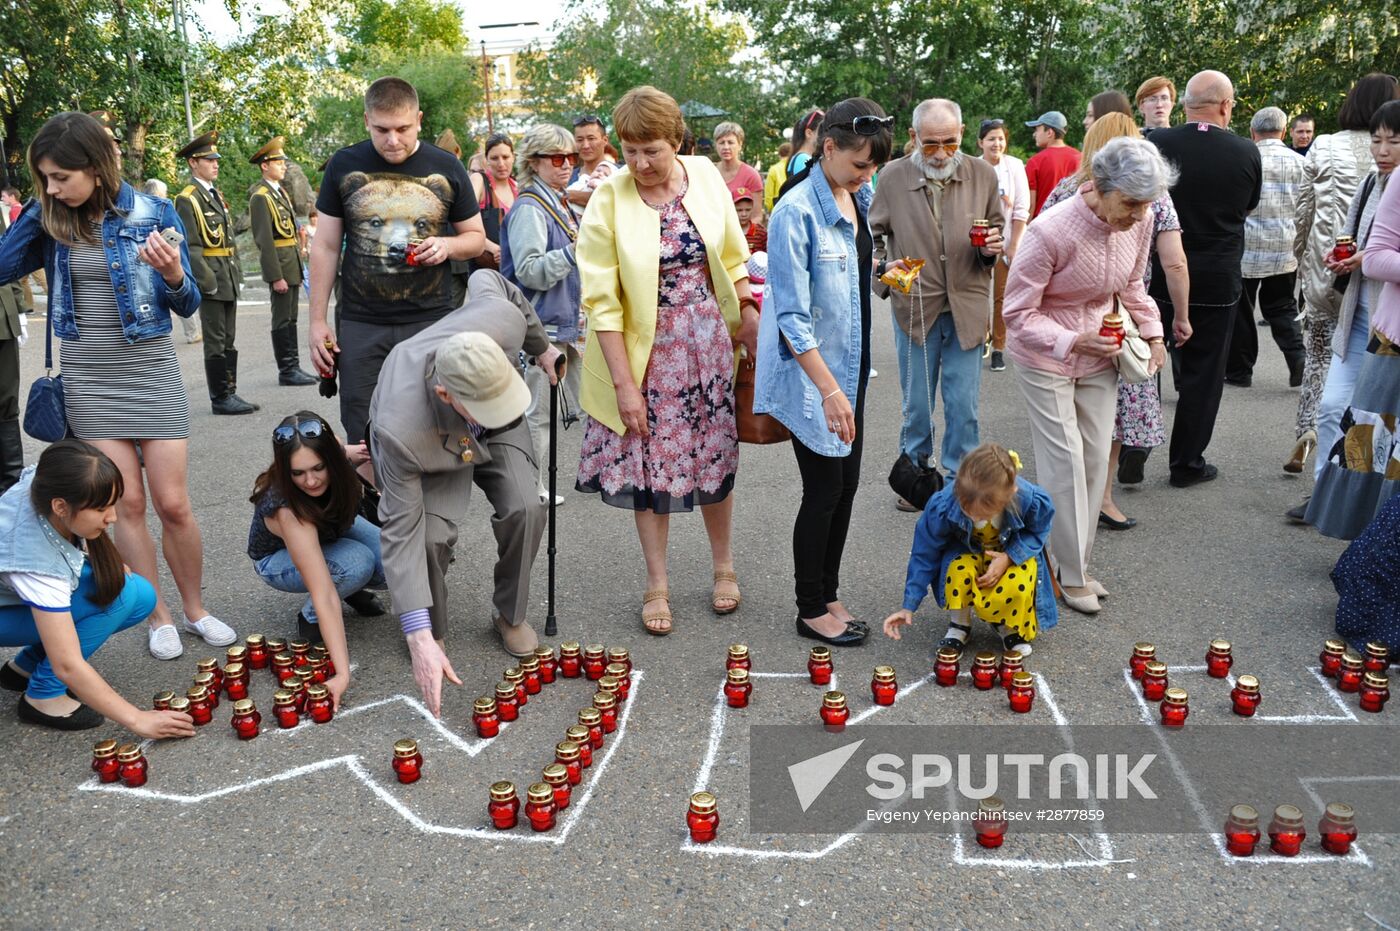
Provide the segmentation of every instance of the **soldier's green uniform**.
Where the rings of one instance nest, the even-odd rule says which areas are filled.
[[[251,228],[259,253],[262,278],[269,284],[272,313],[271,334],[275,360],[279,370],[279,384],[294,386],[315,384],[317,380],[299,368],[299,343],[297,335],[297,317],[300,289],[304,273],[293,206],[289,196],[280,183],[285,174],[284,138],[279,136],[272,139],[251,157],[250,162],[262,168],[263,177],[251,190],[249,205]],[[280,294],[275,287],[279,282],[286,287]]]

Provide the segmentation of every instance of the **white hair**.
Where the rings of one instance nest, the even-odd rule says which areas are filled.
[[[1160,154],[1156,146],[1144,140],[1125,137],[1111,139],[1094,157],[1091,168],[1095,188],[1101,195],[1117,191],[1126,199],[1137,202],[1150,202],[1164,195],[1177,180],[1177,173]]]
[[[1285,131],[1287,124],[1287,116],[1283,110],[1277,107],[1270,106],[1261,109],[1252,116],[1250,127],[1252,132],[1259,135],[1268,134],[1281,134]]]
[[[163,198],[168,197],[168,187],[164,181],[156,178],[149,178],[141,186],[141,191],[145,194]]]
[[[940,98],[930,98],[920,102],[913,111],[912,120],[912,125],[916,132],[923,122],[937,116],[945,116],[960,126],[962,125],[962,115],[960,105],[951,100]]]
[[[575,141],[572,133],[562,127],[552,124],[540,124],[528,130],[521,140],[521,151],[525,157],[521,159],[517,171],[519,183],[524,186],[534,182],[537,176],[531,162],[532,158],[541,154],[570,153],[576,151]]]

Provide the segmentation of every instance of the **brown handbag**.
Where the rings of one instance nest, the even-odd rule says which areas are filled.
[[[768,445],[786,442],[792,437],[787,427],[769,414],[753,413],[756,367],[753,360],[744,358],[740,361],[734,384],[738,437],[740,442],[761,445]]]

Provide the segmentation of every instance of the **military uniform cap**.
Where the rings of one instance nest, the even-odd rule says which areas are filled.
[[[218,153],[216,146],[219,135],[218,131],[211,131],[193,139],[177,152],[177,157],[182,159],[201,158],[219,159],[223,157]]]
[[[275,136],[254,153],[249,160],[251,164],[257,165],[266,161],[277,160],[285,160],[287,157],[284,150],[285,140],[283,136]]]

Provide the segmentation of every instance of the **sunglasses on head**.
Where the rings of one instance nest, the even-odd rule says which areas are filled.
[[[574,119],[572,126],[575,128],[586,125],[596,125],[600,127],[604,126],[603,122],[600,117],[593,115],[585,115]]]
[[[984,135],[995,129],[1003,129],[1005,124],[1003,119],[987,119],[980,122],[979,135]]]
[[[579,157],[577,153],[537,153],[529,157],[533,159],[543,159],[548,160],[553,167],[560,168],[567,164],[572,167],[577,165],[579,161]]]
[[[848,129],[861,136],[874,136],[883,131],[891,131],[895,121],[893,116],[881,117],[870,115],[862,115],[845,122],[830,124],[825,128],[832,129]]]
[[[305,439],[313,439],[322,435],[326,431],[322,421],[318,420],[298,420],[293,424],[283,424],[276,427],[273,432],[273,444],[279,446],[292,442],[298,434]]]

